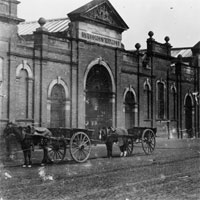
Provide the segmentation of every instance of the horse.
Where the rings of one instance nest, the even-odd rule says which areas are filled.
[[[32,132],[31,130],[33,130],[30,126],[24,127],[18,126],[15,124],[11,122],[9,122],[4,130],[4,137],[6,140],[6,145],[7,153],[10,149],[9,144],[9,140],[10,136],[15,136],[16,140],[21,146],[21,148],[23,152],[24,158],[24,162],[23,167],[30,167],[32,166],[31,155],[31,151],[34,150],[34,145],[35,145],[39,144],[43,149],[43,159],[41,165],[47,164],[48,162],[51,163],[51,161],[48,155],[47,145],[48,141],[45,137],[43,137],[40,135],[35,134],[36,131]],[[50,131],[48,129],[44,128],[49,135],[50,136],[52,135]]]
[[[118,143],[121,153],[120,152],[120,157],[124,156],[125,157],[127,156],[128,140],[129,139],[125,136],[129,134],[128,133],[126,129],[122,128],[118,128],[114,129],[111,127],[105,128],[107,127],[103,127],[103,128],[99,130],[99,139],[105,142],[107,150],[107,157],[110,158],[112,157],[112,151],[113,143]]]

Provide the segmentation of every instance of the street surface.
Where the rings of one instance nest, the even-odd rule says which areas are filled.
[[[83,200],[133,200],[137,199],[144,200],[180,200],[186,199],[190,200],[200,200],[200,139],[185,139],[181,140],[175,139],[170,140],[157,138],[157,145],[154,153],[148,156],[144,154],[140,144],[136,144],[133,153],[130,157],[123,158],[119,157],[120,152],[117,145],[114,146],[114,157],[110,159],[106,158],[106,152],[105,145],[101,145],[93,146],[90,159],[86,163],[80,164],[76,163],[67,155],[65,161],[59,164],[50,165],[43,167],[39,165],[42,155],[41,151],[36,149],[33,153],[33,161],[34,165],[30,168],[22,168],[23,160],[20,152],[17,153],[12,161],[7,161],[3,159],[0,166],[0,200]]]

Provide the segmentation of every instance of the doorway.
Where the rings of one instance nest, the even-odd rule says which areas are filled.
[[[93,129],[94,129],[96,133],[100,128],[110,126],[114,125],[113,124],[113,114],[112,116],[113,110],[113,105],[112,101],[113,97],[112,88],[112,83],[109,72],[107,70],[103,65],[95,64],[90,70],[87,76],[86,83],[86,120],[85,118],[86,124],[86,128]]]

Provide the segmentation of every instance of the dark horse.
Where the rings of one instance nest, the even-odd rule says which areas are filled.
[[[105,128],[100,129],[99,134],[99,139],[105,142],[107,150],[107,156],[108,158],[112,157],[112,151],[113,143],[118,143],[121,152],[120,156],[127,156],[128,143],[128,139],[127,139],[126,135],[129,135],[128,134],[127,130],[123,128],[118,128],[114,129],[111,127],[107,128],[103,127]]]
[[[17,142],[21,145],[21,148],[23,152],[24,158],[24,162],[23,167],[31,167],[32,163],[31,158],[31,152],[33,149],[34,145],[35,145],[39,144],[43,149],[44,154],[42,162],[42,165],[47,164],[45,163],[51,162],[48,155],[47,145],[48,141],[46,138],[41,136],[43,135],[35,134],[36,131],[35,128],[33,133],[32,129],[33,130],[30,126],[24,127],[18,126],[15,124],[11,122],[9,122],[4,130],[4,135],[6,142],[6,147],[8,152],[9,150],[9,140],[10,136],[14,136],[15,137]],[[51,136],[51,132],[48,129],[44,128],[49,134],[49,136]]]

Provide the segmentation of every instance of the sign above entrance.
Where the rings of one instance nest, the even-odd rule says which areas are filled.
[[[79,34],[79,38],[83,39],[88,41],[97,43],[110,46],[115,47],[119,47],[120,49],[121,45],[121,41],[116,39],[114,39],[107,37],[99,35],[84,31],[80,31]]]

